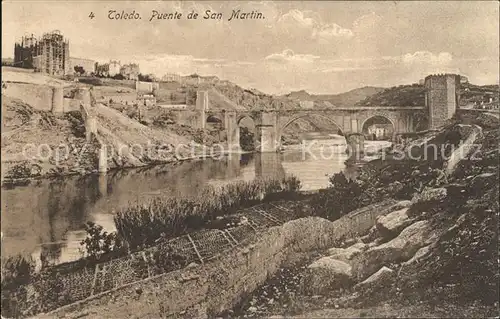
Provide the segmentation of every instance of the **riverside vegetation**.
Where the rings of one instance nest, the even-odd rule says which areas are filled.
[[[29,298],[28,285],[32,286],[41,298],[40,303],[31,307],[40,311],[54,310],[54,305],[63,305],[79,300],[72,291],[64,291],[63,285],[58,279],[60,275],[74,272],[86,268],[93,269],[97,264],[132,254],[153,246],[161,245],[161,249],[155,249],[149,262],[153,272],[162,273],[185,266],[185,256],[176,253],[165,244],[165,240],[204,228],[216,228],[226,225],[224,218],[236,213],[240,209],[262,203],[296,198],[301,187],[300,181],[294,175],[281,179],[265,179],[248,182],[238,182],[224,186],[219,189],[208,187],[198,196],[187,198],[157,198],[144,205],[133,205],[117,213],[115,217],[116,232],[106,232],[100,225],[90,222],[85,225],[87,236],[81,243],[85,257],[75,262],[63,264],[36,271],[34,261],[31,257],[21,256],[13,256],[2,259],[2,313],[11,316],[22,316],[21,310],[18,304],[25,304]],[[134,259],[134,269],[146,269],[145,260]]]
[[[298,286],[296,291],[284,291],[274,295],[258,296],[262,292],[258,289],[252,296],[259,301],[250,307],[244,301],[241,305],[241,315],[262,317],[278,313],[293,315],[320,309],[325,312],[320,315],[312,314],[305,316],[342,317],[342,313],[328,312],[328,307],[362,309],[358,316],[366,315],[365,308],[388,302],[397,310],[402,306],[413,309],[409,316],[418,315],[421,303],[429,304],[435,314],[435,307],[444,305],[459,313],[465,304],[472,307],[486,307],[488,314],[495,307],[499,280],[496,259],[496,226],[498,221],[498,144],[500,137],[497,127],[482,125],[484,131],[476,141],[481,151],[463,159],[451,174],[446,174],[444,169],[448,155],[469,133],[470,126],[453,124],[438,132],[428,132],[410,142],[418,147],[410,148],[413,156],[428,154],[427,158],[416,160],[397,160],[394,155],[400,148],[409,149],[404,145],[395,145],[387,151],[385,159],[372,161],[363,166],[358,177],[351,181],[340,173],[330,177],[330,187],[306,198],[299,206],[308,208],[302,216],[318,216],[334,220],[353,211],[390,198],[408,203],[407,217],[414,223],[429,223],[439,236],[417,263],[411,264],[396,258],[383,266],[394,269],[394,276],[370,286],[349,287],[339,291],[332,290],[323,295],[305,296]],[[117,222],[117,235],[130,245],[127,250],[140,250],[155,243],[158,239],[172,237],[201,228],[216,227],[210,223],[221,216],[231,215],[241,207],[251,206],[264,201],[295,198],[301,182],[292,177],[287,180],[261,181],[237,184],[223,188],[216,194],[208,189],[203,196],[165,201],[156,200],[147,205],[132,207],[118,214],[116,218],[123,221],[122,230]],[[381,239],[376,231],[363,236],[359,245],[371,245],[375,248],[394,237]],[[97,241],[105,243],[109,235],[100,229],[93,232]],[[165,249],[167,256],[173,262],[184,266],[182,258]],[[290,277],[295,278],[304,268],[299,265]],[[443,153],[434,151],[432,145],[445,146]],[[23,262],[17,264],[28,273],[29,267]],[[290,285],[280,279],[281,286],[290,289]],[[98,258],[101,263],[109,253],[104,253]],[[26,276],[18,276],[20,282],[26,281]],[[211,201],[207,194],[212,194],[217,200]],[[165,265],[163,269],[170,269],[171,265]],[[106,249],[98,246],[97,252]],[[174,211],[177,217],[170,217]],[[273,286],[274,291],[281,289]],[[109,238],[111,244],[115,238]]]

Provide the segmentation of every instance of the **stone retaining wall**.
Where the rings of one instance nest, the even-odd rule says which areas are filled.
[[[336,242],[345,238],[366,233],[374,224],[377,216],[390,212],[395,205],[395,201],[390,200],[385,202],[372,205],[356,211],[333,222],[317,217],[303,218],[288,222],[281,226],[272,227],[250,238],[245,245],[206,264],[188,268],[151,278],[122,287],[113,290],[61,308],[45,315],[45,318],[60,317],[65,315],[70,318],[81,317],[87,315],[91,317],[129,317],[132,313],[134,318],[162,317],[177,316],[182,313],[189,317],[206,318],[233,307],[240,300],[241,296],[254,290],[281,267],[310,251],[329,248]]]

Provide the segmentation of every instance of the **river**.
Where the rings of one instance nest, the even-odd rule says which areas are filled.
[[[165,165],[112,171],[105,175],[72,176],[55,179],[47,179],[32,181],[28,186],[2,187],[1,191],[2,199],[2,257],[19,254],[30,255],[39,263],[42,255],[51,264],[66,262],[81,258],[80,241],[85,238],[84,223],[92,221],[102,226],[108,231],[114,231],[113,214],[131,203],[143,203],[156,196],[184,196],[195,195],[208,185],[218,186],[237,181],[248,181],[261,177],[282,177],[293,174],[302,181],[302,190],[316,190],[328,186],[328,176],[341,171],[353,174],[352,169],[345,166],[344,162],[347,158],[344,144],[333,147],[323,140],[310,147],[291,147],[281,154],[272,153],[232,155],[221,159],[211,159],[188,161]]]

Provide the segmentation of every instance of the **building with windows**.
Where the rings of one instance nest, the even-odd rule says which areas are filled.
[[[125,79],[132,80],[138,80],[138,77],[140,72],[139,65],[135,63],[129,63],[131,64],[126,64],[122,66],[120,70],[120,74],[124,76]]]
[[[95,74],[96,72],[95,67],[96,69],[96,63],[94,60],[79,58],[70,57],[70,73],[76,73],[75,68],[76,67],[82,67],[85,75]]]
[[[109,62],[108,69],[108,75],[111,77],[116,76],[114,75],[120,74],[121,69],[121,65],[120,61],[116,61],[112,60]]]
[[[65,75],[71,73],[70,66],[69,47],[69,43],[58,30],[57,30],[43,34],[42,38],[37,38],[33,35],[23,37],[19,43],[15,43],[14,54],[14,65],[19,67],[35,69],[35,71],[50,75]]]
[[[163,76],[161,80],[163,82],[180,82],[181,80],[181,76],[177,74],[169,73]]]

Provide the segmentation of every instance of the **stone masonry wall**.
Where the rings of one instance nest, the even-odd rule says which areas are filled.
[[[203,265],[192,267],[162,275],[128,285],[61,308],[38,318],[51,318],[56,317],[75,318],[87,315],[91,317],[116,317],[143,318],[178,317],[181,313],[190,318],[210,318],[218,313],[231,308],[240,300],[241,296],[254,290],[278,269],[309,251],[329,248],[336,242],[345,238],[366,233],[374,225],[376,217],[397,209],[399,203],[389,200],[353,212],[333,222],[317,217],[304,218],[288,222],[281,226],[269,228],[249,239],[246,246],[240,246],[226,254],[222,254],[219,258]]]

